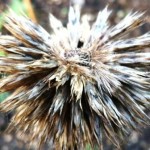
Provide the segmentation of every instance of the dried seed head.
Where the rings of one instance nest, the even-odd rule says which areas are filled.
[[[0,57],[0,71],[4,72],[8,75],[0,81],[0,92],[13,92],[5,101],[0,104],[0,110],[6,112],[15,110],[15,112],[10,125],[25,133],[27,133],[31,136],[31,140],[39,139],[39,146],[49,140],[59,149],[84,149],[86,143],[102,145],[102,134],[105,134],[115,145],[119,145],[119,142],[130,129],[138,129],[137,124],[143,126],[148,124],[149,118],[144,112],[145,108],[149,107],[150,93],[150,48],[146,52],[144,49],[150,47],[150,32],[141,36],[129,39],[123,39],[123,35],[145,23],[143,13],[130,13],[119,23],[115,27],[110,27],[107,20],[111,13],[107,8],[99,12],[95,22],[90,29],[90,26],[86,16],[80,24],[80,12],[72,7],[70,7],[68,24],[66,29],[61,22],[52,15],[50,15],[50,24],[54,32],[51,36],[40,26],[34,23],[27,17],[18,16],[13,13],[7,17],[5,27],[11,32],[12,36],[6,35],[0,35],[0,48],[7,53],[7,57]]]

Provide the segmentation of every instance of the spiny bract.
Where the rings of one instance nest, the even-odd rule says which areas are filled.
[[[0,92],[13,92],[5,101],[0,104],[0,110],[6,112],[15,110],[12,120],[10,125],[25,133],[28,133],[31,137],[31,141],[39,139],[39,146],[46,142],[47,140],[51,141],[56,149],[84,149],[87,143],[90,143],[93,147],[95,144],[102,145],[102,134],[105,134],[115,145],[119,145],[119,141],[132,129],[138,129],[137,125],[147,125],[149,120],[148,116],[144,112],[145,108],[149,108],[150,92],[150,48],[150,32],[138,37],[127,39],[122,37],[145,22],[143,14],[138,12],[130,13],[119,23],[112,27],[109,26],[108,19],[111,13],[107,7],[102,11],[99,12],[96,21],[91,27],[86,16],[84,16],[80,24],[80,11],[75,7],[70,7],[67,28],[63,27],[62,23],[50,14],[50,24],[53,30],[53,34],[49,34],[40,26],[34,23],[28,18],[24,16],[18,16],[12,12],[10,16],[7,16],[5,27],[13,35],[0,35],[0,49],[6,53],[6,57],[0,57],[0,71],[7,75],[0,80]]]

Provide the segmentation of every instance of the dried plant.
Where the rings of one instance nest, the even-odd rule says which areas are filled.
[[[18,16],[12,12],[10,16],[7,16],[5,27],[13,35],[0,35],[0,49],[6,52],[7,57],[0,57],[0,70],[8,75],[0,81],[0,92],[13,92],[5,101],[0,104],[0,110],[4,112],[15,111],[11,121],[10,126],[30,135],[31,142],[37,139],[39,140],[39,146],[49,140],[54,145],[55,149],[84,149],[86,144],[90,143],[93,147],[95,143],[101,147],[104,133],[117,147],[119,143],[131,129],[138,130],[138,125],[143,126],[149,124],[149,119],[144,110],[149,107],[150,93],[150,50],[145,48],[150,48],[150,32],[138,37],[126,39],[122,37],[132,30],[142,25],[145,21],[143,14],[138,12],[128,14],[121,22],[111,28],[108,21],[111,12],[106,8],[99,12],[96,21],[91,27],[88,21],[88,17],[84,16],[80,24],[80,11],[76,8],[70,7],[67,28],[63,27],[62,23],[51,14],[50,17],[50,24],[53,30],[53,34],[49,34],[40,26],[34,23],[28,18],[24,16]]]

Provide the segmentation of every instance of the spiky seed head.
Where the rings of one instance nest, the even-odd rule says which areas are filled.
[[[124,39],[123,36],[141,25],[145,22],[143,14],[138,12],[130,13],[119,23],[112,27],[108,24],[108,19],[111,13],[107,7],[102,11],[99,12],[96,20],[91,28],[86,16],[80,22],[80,11],[76,8],[70,7],[67,27],[64,27],[60,21],[50,14],[50,24],[53,30],[53,34],[49,34],[40,26],[32,22],[29,18],[22,16],[18,16],[14,13],[7,17],[5,26],[12,35],[0,35],[0,49],[6,52],[7,57],[0,57],[0,70],[8,75],[0,81],[0,92],[13,92],[5,101],[0,104],[0,110],[6,112],[15,110],[14,115],[11,121],[11,126],[15,127],[25,133],[27,133],[31,136],[31,140],[39,139],[39,146],[49,140],[59,149],[84,149],[87,143],[102,145],[102,135],[105,134],[115,145],[119,145],[119,142],[130,129],[138,129],[137,124],[143,126],[148,124],[149,118],[144,112],[145,108],[149,107],[150,93],[150,50],[143,50],[150,47],[150,32],[138,37],[128,39]]]

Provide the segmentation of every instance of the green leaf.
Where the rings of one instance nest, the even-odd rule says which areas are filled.
[[[12,0],[9,6],[9,8],[11,8],[15,13],[19,14],[23,12],[23,13],[27,14],[25,6],[23,2],[23,0]],[[4,22],[4,17],[5,19],[4,14],[7,14],[8,13],[7,10],[5,11],[4,12],[0,14],[0,30],[1,32]]]
[[[0,52],[0,56],[6,56],[5,52],[1,51]]]
[[[9,95],[9,93],[7,92],[3,92],[5,93],[1,93],[0,96],[0,102],[1,102],[6,99]]]
[[[26,12],[25,6],[22,0],[13,0],[10,5],[10,8],[14,11],[16,12],[14,13],[20,14],[22,12]]]
[[[4,21],[4,15],[2,13],[0,16],[0,31],[1,31]]]

